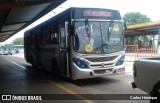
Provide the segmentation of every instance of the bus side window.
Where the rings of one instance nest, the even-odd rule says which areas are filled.
[[[43,43],[44,45],[49,44],[50,40],[50,25],[45,25],[43,28]]]
[[[51,26],[51,36],[50,34],[51,43],[56,44],[58,44],[59,40],[58,35],[57,31],[58,32],[57,30],[58,28],[56,24],[52,23]]]
[[[42,39],[43,37],[42,41],[42,45],[45,45],[46,43],[46,27],[43,27],[43,34],[42,34],[43,36]]]
[[[64,48],[65,50],[66,46],[65,34],[65,30],[64,27],[60,27],[60,33],[61,37],[60,35],[61,39],[60,37],[61,48]]]
[[[51,40],[53,44],[58,44],[58,34],[56,33],[52,33],[51,36]]]

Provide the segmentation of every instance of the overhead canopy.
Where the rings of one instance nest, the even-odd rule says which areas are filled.
[[[150,22],[144,23],[133,25],[127,27],[127,31],[125,31],[125,37],[137,36],[150,35],[156,35],[157,34],[159,29],[160,29],[160,21],[153,21],[155,22]]]
[[[0,42],[2,42],[4,41],[13,35],[29,25],[47,13],[61,4],[67,0],[0,0]]]

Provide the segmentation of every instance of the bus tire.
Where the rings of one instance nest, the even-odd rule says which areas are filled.
[[[52,72],[54,77],[60,77],[60,72],[58,63],[56,59],[53,59],[52,62],[52,66],[51,66],[52,68]]]

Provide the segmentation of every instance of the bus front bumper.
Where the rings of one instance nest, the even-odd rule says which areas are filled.
[[[119,66],[116,66],[113,68],[112,69],[110,72],[108,68],[104,68],[90,69],[92,68],[86,69],[82,69],[78,67],[73,63],[72,68],[72,72],[71,70],[72,74],[72,77],[71,77],[73,80],[82,79],[90,78],[99,77],[112,75],[123,74],[125,73],[125,65],[123,64]]]

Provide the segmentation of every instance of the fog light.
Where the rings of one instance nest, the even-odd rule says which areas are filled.
[[[117,72],[124,72],[126,70],[124,68],[121,68],[117,69]]]

